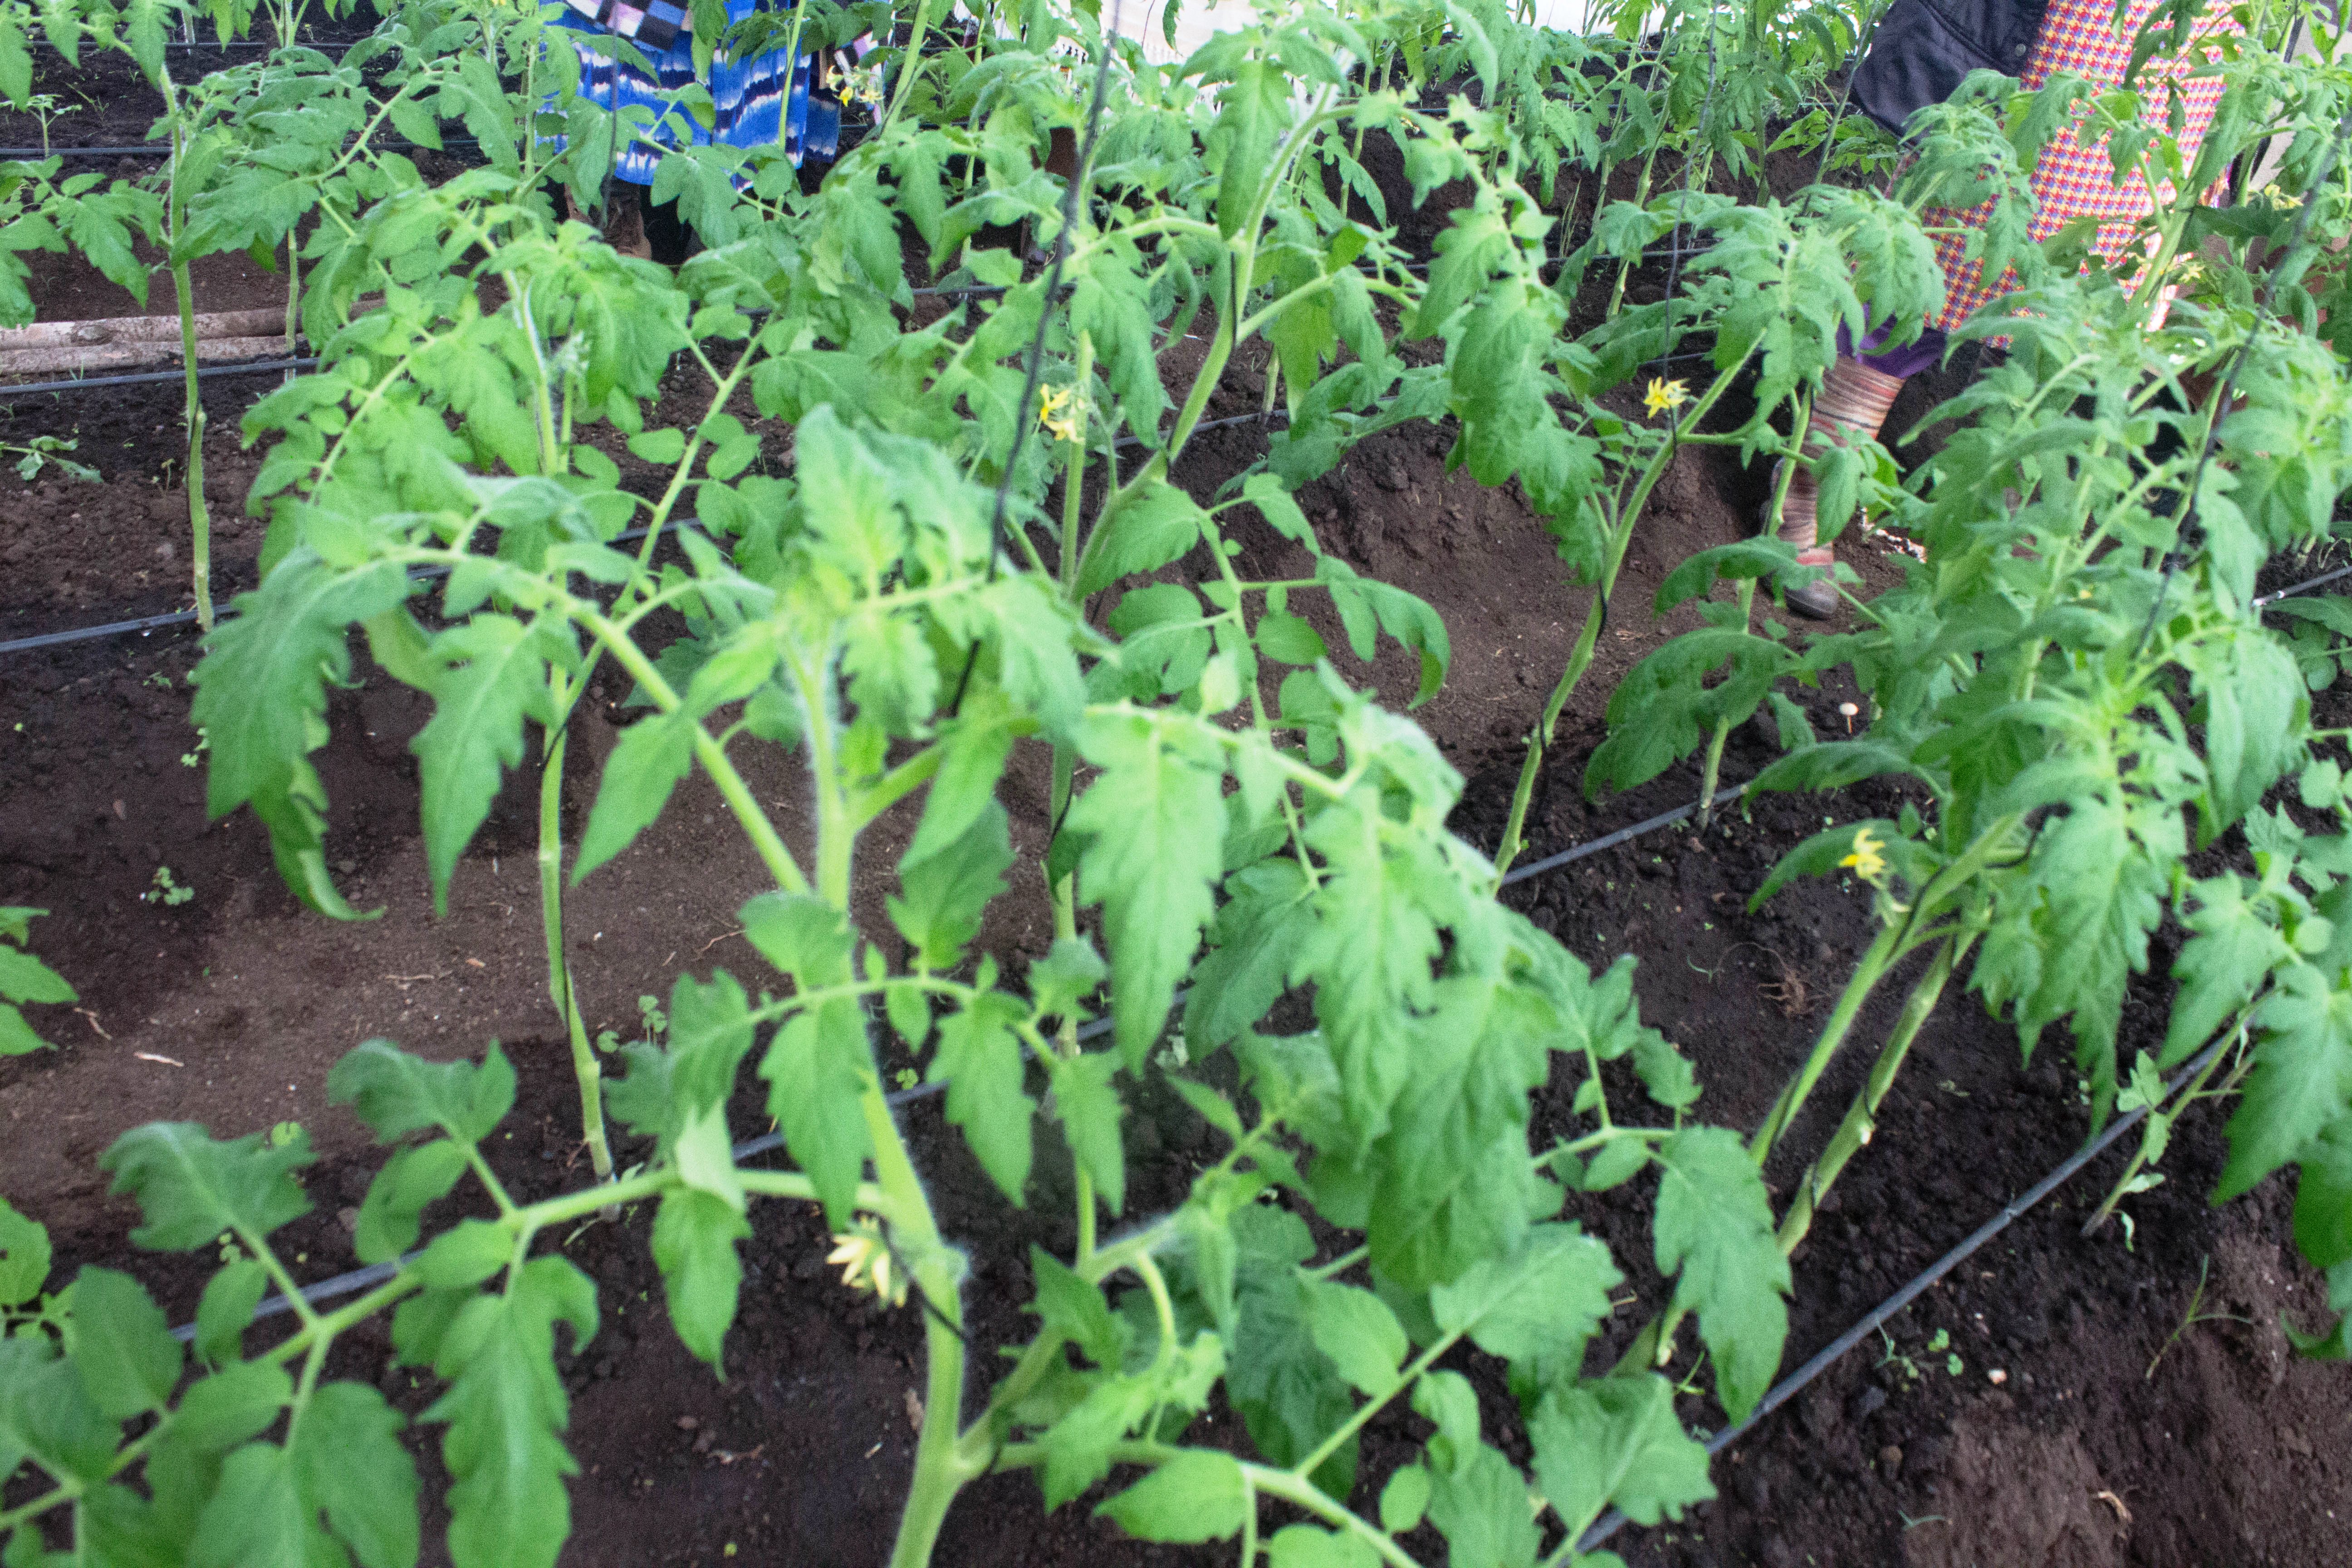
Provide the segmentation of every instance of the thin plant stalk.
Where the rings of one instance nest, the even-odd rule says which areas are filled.
[[[550,727],[543,748],[541,782],[538,864],[551,997],[568,1034],[580,1099],[583,1134],[598,1184],[613,1180],[614,1163],[602,1113],[601,1068],[580,1010],[566,956],[563,938],[562,790],[568,730],[566,721]],[[559,703],[567,717],[570,707]]]
[[[1886,921],[1850,980],[1815,1046],[1749,1142],[1750,1156],[1760,1167],[1784,1135],[1843,1044],[1864,999],[1896,963],[1917,947],[1949,937],[1952,927],[1932,925],[1933,916],[1947,901],[1965,896],[1981,873],[2003,853],[2024,817],[2013,813],[1989,825],[1962,853],[1930,877],[1898,919]]]
[[[299,353],[300,290],[299,243],[299,225],[289,229],[287,238],[288,279],[288,296],[285,322],[287,351],[289,356]],[[294,373],[289,372],[289,380]]]
[[[181,331],[184,392],[184,416],[188,444],[185,475],[190,522],[193,594],[199,627],[208,633],[215,623],[211,590],[209,516],[205,494],[204,446],[205,414],[202,401],[192,271],[189,259],[181,250],[185,220],[185,193],[180,182],[187,140],[184,126],[174,123],[166,200],[166,237]]]
[[[2238,1056],[2230,1075],[2219,1088],[2208,1090],[2206,1086],[2229,1051],[2218,1052],[2209,1058],[2182,1093],[2171,1100],[2169,1110],[2150,1105],[2147,1128],[2129,1163],[2079,1232],[2086,1237],[2094,1234],[2114,1215],[2122,1200],[2135,1190],[2133,1184],[2146,1166],[2160,1156],[2168,1140],[2168,1129],[2174,1120],[2200,1098],[2225,1098],[2233,1093],[2252,1063],[2245,1049],[2244,1027],[2253,1010],[2250,1005],[2230,1026],[2237,1035]],[[2165,1135],[2158,1134],[2159,1125],[2167,1129]]]
[[[1728,718],[1718,720],[1706,754],[1695,824],[1701,832],[1710,826],[1722,757],[1731,725]],[[1771,502],[1765,514],[1759,537],[1776,535],[1784,516],[1786,502],[1795,475],[1793,463],[1780,464]],[[1742,579],[1737,593],[1743,631],[1750,629],[1756,584],[1754,578]],[[1792,420],[1797,430],[1805,430],[1810,417],[1810,399],[1800,399]]]
[[[1621,261],[1604,318],[1604,321],[1613,321],[1621,310],[1631,273],[1639,257],[1629,257]],[[1652,143],[1644,158],[1633,199],[1633,205],[1646,207],[1655,157],[1664,137]],[[1607,191],[1604,184],[1599,198],[1605,203]]]
[[[1898,921],[1883,925],[1844,989],[1807,1059],[1784,1089],[1749,1142],[1749,1153],[1759,1166],[1784,1135],[1849,1034],[1864,1001],[1900,955],[1906,922]]]
[[[903,109],[916,77],[919,74],[922,47],[931,22],[934,0],[919,0],[911,26],[910,37],[887,110],[875,132],[877,141],[885,135]]]
[[[1599,634],[1636,521],[1676,448],[1681,430],[1693,426],[1711,410],[1747,362],[1745,357],[1722,372],[1654,455],[1618,514],[1596,593],[1562,676],[1548,700],[1538,728],[1532,736],[1495,861],[1498,879],[1524,847],[1523,831],[1537,777],[1561,711],[1594,657]]]
[[[1924,1024],[1938,1004],[1946,984],[1977,938],[1972,931],[1964,938],[1957,935],[1944,939],[1928,968],[1916,982],[1866,1081],[1820,1156],[1803,1175],[1779,1229],[1779,1243],[1784,1256],[1792,1255],[1808,1233],[1820,1203],[1853,1156],[1870,1142],[1875,1130],[1875,1116]]]

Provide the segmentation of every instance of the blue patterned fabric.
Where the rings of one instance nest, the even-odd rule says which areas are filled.
[[[604,109],[639,104],[663,115],[650,133],[665,146],[720,144],[747,149],[781,143],[795,167],[803,160],[812,57],[804,53],[788,74],[783,49],[772,50],[739,63],[721,55],[714,58],[708,85],[716,109],[716,122],[708,132],[673,100],[675,92],[695,82],[691,34],[678,33],[665,50],[646,47],[651,26],[640,32],[636,7],[620,3],[607,8],[606,20],[620,26],[602,26],[569,10],[556,15],[557,26],[585,33],[617,33],[633,37],[657,70],[655,78],[581,47],[581,97]],[[614,177],[631,184],[650,185],[661,153],[635,140],[617,156]],[[778,8],[761,0],[727,0],[730,25],[761,9]],[[648,20],[670,9],[657,4],[648,8]]]

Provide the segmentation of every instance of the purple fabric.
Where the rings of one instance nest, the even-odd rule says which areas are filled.
[[[1840,327],[1837,342],[1840,354],[1856,358],[1860,363],[1880,374],[1904,380],[1939,363],[1949,342],[1945,332],[1930,327],[1913,342],[1883,352],[1874,352],[1894,333],[1892,321],[1869,330],[1857,346],[1847,329]]]

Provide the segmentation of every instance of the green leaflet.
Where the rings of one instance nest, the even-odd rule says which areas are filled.
[[[1482,1258],[1516,1252],[1532,1220],[1558,1203],[1556,1189],[1547,1198],[1533,1172],[1527,1149],[1527,1095],[1545,1079],[1549,1063],[1543,1042],[1548,1012],[1521,993],[1493,990],[1472,979],[1449,979],[1434,994],[1438,1005],[1412,1037],[1412,1077],[1372,1156],[1373,1188],[1366,1236],[1373,1265],[1383,1276],[1411,1289],[1455,1280]]]
[[[71,1287],[72,1317],[68,1352],[93,1407],[110,1420],[123,1420],[164,1407],[179,1379],[184,1359],[180,1343],[171,1336],[167,1321],[144,1289],[128,1276],[105,1268],[84,1267]]]
[[[1047,1063],[1056,1106],[1066,1139],[1077,1163],[1087,1173],[1101,1198],[1114,1214],[1123,1211],[1125,1167],[1119,1124],[1125,1110],[1113,1084],[1121,1059],[1112,1053],[1089,1053],[1074,1058],[1054,1057]]]
[[[0,1307],[16,1307],[32,1300],[39,1293],[48,1276],[52,1253],[47,1228],[0,1199]]]
[[[1330,1531],[1309,1524],[1290,1524],[1276,1531],[1266,1544],[1271,1568],[1375,1568],[1381,1559],[1373,1547],[1358,1535]]]
[[[425,1209],[451,1192],[468,1168],[465,1151],[454,1142],[441,1140],[395,1152],[373,1179],[362,1203],[354,1239],[354,1251],[363,1263],[379,1263],[396,1258],[416,1245]]]
[[[1225,1393],[1249,1432],[1251,1441],[1267,1462],[1282,1468],[1296,1464],[1351,1414],[1354,1405],[1345,1377],[1317,1340],[1308,1285],[1297,1267],[1313,1254],[1313,1243],[1303,1220],[1284,1211],[1250,1204],[1234,1214],[1231,1232],[1236,1246],[1233,1288],[1234,1317],[1228,1334]],[[1356,1448],[1351,1442],[1316,1473],[1317,1484],[1335,1495],[1344,1495],[1354,1477]]]
[[[1684,1509],[1713,1498],[1706,1448],[1685,1431],[1675,1411],[1673,1386],[1654,1373],[1601,1379],[1556,1390],[1547,1395],[1529,1423],[1538,1479],[1570,1536],[1580,1536],[1608,1507],[1617,1507],[1636,1522],[1647,1526],[1680,1517]]]
[[[239,1258],[224,1265],[206,1284],[197,1310],[194,1346],[199,1358],[218,1367],[236,1363],[242,1354],[242,1335],[254,1319],[256,1309],[268,1287],[268,1271],[257,1258]],[[361,1250],[362,1261],[380,1261]]]
[[[939,1020],[939,1047],[928,1074],[929,1081],[948,1083],[946,1119],[961,1128],[984,1170],[1016,1206],[1025,1206],[1024,1190],[1032,1154],[1032,1120],[1036,1105],[1024,1091],[1024,1066],[1022,1046],[1010,1026],[1026,1017],[1027,1010],[1014,998],[992,991],[974,999],[967,1008]]]
[[[1544,1375],[1557,1373],[1573,1380],[1591,1334],[1611,1311],[1610,1294],[1623,1279],[1604,1245],[1572,1224],[1547,1224],[1534,1227],[1515,1255],[1483,1259],[1454,1283],[1436,1286],[1429,1294],[1435,1326],[1448,1333],[1464,1333],[1486,1352]]]
[[[411,1568],[418,1556],[417,1477],[414,1462],[398,1438],[406,1420],[373,1389],[352,1382],[331,1382],[318,1387],[302,1416],[294,1448],[299,1493],[307,1510],[324,1511],[330,1528],[364,1568]]]
[[[1209,937],[1213,946],[1195,967],[1193,985],[1186,999],[1183,1027],[1190,1047],[1207,1050],[1225,1044],[1263,1019],[1287,985],[1302,947],[1315,931],[1306,877],[1293,859],[1268,860],[1235,872],[1225,880],[1226,900],[1219,909]]]
[[[2146,967],[2147,934],[2162,919],[2167,862],[2181,852],[2179,818],[2155,812],[2136,813],[2104,799],[2077,800],[2065,815],[2044,825],[2034,842],[2030,876],[2004,892],[2000,917],[1987,934],[1971,982],[1995,1008],[2014,997],[2020,1037],[2030,1044],[2048,1024],[2068,1017],[2101,1116],[2112,1102],[2116,1084],[2115,1037],[2128,975]]]
[[[667,1194],[657,1210],[651,1242],[654,1258],[663,1275],[669,1313],[682,1343],[723,1377],[721,1353],[724,1336],[736,1313],[742,1272],[736,1244],[751,1234],[750,1225],[737,1206],[710,1193],[688,1188]]]
[[[571,1263],[559,1258],[541,1258],[518,1270],[506,1294],[472,1297],[451,1318],[434,1355],[434,1371],[450,1385],[420,1419],[447,1425],[441,1453],[450,1473],[448,1548],[455,1568],[552,1568],[571,1519],[563,1479],[579,1469],[558,1436],[568,1424],[569,1402],[552,1363],[555,1323],[570,1323],[576,1346],[594,1336],[597,1318],[593,1286]]]
[[[1188,966],[1213,909],[1211,888],[1223,871],[1221,844],[1199,826],[1222,816],[1222,769],[1198,757],[1171,732],[1141,712],[1117,711],[1088,719],[1078,735],[1078,752],[1103,772],[1069,808],[1066,830],[1089,836],[1080,861],[1081,897],[1103,903],[1112,970],[1112,1008],[1119,1050],[1130,1068],[1138,1068],[1164,1023],[1176,984]]]
[[[2308,724],[2309,700],[2294,658],[2278,641],[2259,631],[2231,639],[2217,658],[2197,670],[2196,689],[2204,700],[2208,791],[2200,803],[2200,844],[2208,844],[2255,805],[2271,784],[2295,766]]]
[[[2242,1096],[2226,1128],[2230,1152],[2215,1193],[2216,1203],[2242,1194],[2273,1172],[2297,1156],[2320,1131],[2352,1110],[2352,992],[2306,964],[2296,964],[2280,973],[2276,992],[2261,1005],[2256,1020],[2261,1035]]]
[[[549,683],[549,664],[562,656],[562,645],[541,628],[505,616],[478,614],[435,636],[425,655],[435,667],[433,716],[410,744],[420,763],[423,826],[436,913],[446,913],[449,877],[500,789],[505,771],[522,763],[525,720],[551,727],[561,719]]]
[[[1033,1245],[1030,1260],[1036,1288],[1035,1299],[1025,1310],[1039,1316],[1043,1329],[1071,1344],[1097,1364],[1108,1365],[1118,1362],[1127,1342],[1122,1321],[1113,1316],[1098,1287],[1087,1283],[1047,1253]]]
[[[1007,813],[996,801],[988,799],[959,838],[911,864],[902,858],[900,868],[901,893],[885,900],[891,920],[915,950],[914,963],[927,970],[952,970],[961,962],[963,947],[978,931],[988,904],[1006,887],[1001,874],[1013,864]]]
[[[349,626],[398,606],[411,591],[406,576],[394,563],[340,573],[306,551],[297,551],[267,575],[258,590],[237,596],[235,615],[215,628],[204,660],[191,678],[197,689],[190,718],[210,738],[206,810],[215,818],[248,804],[268,829],[280,875],[299,899],[324,912],[349,919],[353,913],[327,879],[323,852],[324,790],[307,757],[327,739],[325,684],[350,679]]]
[[[2158,1066],[2167,1070],[2191,1056],[2258,991],[2276,965],[2292,958],[2292,951],[2275,927],[2248,904],[2238,877],[2227,875],[2193,883],[2198,907],[2182,920],[2193,934],[2182,946],[2173,972],[2183,983],[2176,995]]]
[[[2343,1118],[2332,1122],[2302,1151],[2294,1215],[2294,1230],[2298,1248],[2315,1268],[2334,1270],[2352,1259],[2352,1118]]]
[[[1476,1397],[1460,1373],[1435,1372],[1424,1375],[1414,1387],[1413,1408],[1440,1427],[1427,1444],[1427,1468],[1430,1479],[1427,1517],[1448,1539],[1450,1563],[1487,1564],[1495,1568],[1531,1568],[1539,1543],[1536,1524],[1528,1505],[1526,1483],[1515,1465],[1480,1437]]]
[[[306,1133],[298,1129],[289,1140],[275,1148],[258,1132],[230,1142],[214,1141],[203,1128],[192,1123],[151,1123],[121,1135],[100,1158],[100,1166],[114,1174],[111,1194],[137,1197],[146,1222],[131,1235],[134,1246],[162,1250],[194,1250],[209,1245],[225,1231],[236,1230],[260,1237],[310,1211],[311,1205],[292,1173],[314,1160]]]
[[[1353,1137],[1366,1142],[1381,1136],[1412,1070],[1414,1022],[1433,1005],[1432,963],[1439,951],[1439,928],[1446,916],[1446,880],[1415,844],[1393,845],[1387,839],[1378,801],[1360,795],[1328,806],[1309,824],[1308,843],[1325,860],[1325,874],[1312,900],[1316,924],[1291,939],[1298,944],[1288,977],[1292,983],[1315,982],[1317,1014],[1338,1065]]]
[[[1388,1306],[1370,1291],[1349,1285],[1308,1280],[1302,1283],[1301,1296],[1313,1342],[1351,1386],[1374,1398],[1384,1398],[1398,1386],[1399,1369],[1410,1348],[1405,1332]]]
[[[382,1142],[393,1142],[414,1132],[436,1129],[462,1142],[478,1142],[488,1136],[513,1105],[516,1081],[513,1067],[495,1042],[488,1047],[480,1066],[466,1060],[431,1064],[381,1038],[366,1041],[345,1055],[330,1072],[328,1086],[331,1103],[349,1103]]]
[[[1097,524],[1095,533],[1088,538],[1076,590],[1082,599],[1131,574],[1152,572],[1181,558],[1200,542],[1207,515],[1183,490],[1164,482],[1153,482]]]
[[[1046,1453],[1044,1481],[1047,1509],[1056,1508],[1085,1491],[1110,1470],[1110,1447],[1158,1408],[1181,1419],[1202,1407],[1224,1366],[1220,1340],[1213,1333],[1202,1332],[1141,1373],[1097,1374],[1086,1394],[1048,1429],[1043,1439]]]
[[[1744,1416],[1769,1386],[1779,1366],[1788,1327],[1785,1298],[1790,1291],[1790,1271],[1778,1244],[1771,1209],[1759,1175],[1738,1135],[1726,1129],[1692,1126],[1660,1142],[1654,1153],[1663,1172],[1654,1221],[1656,1265],[1661,1274],[1679,1274],[1675,1297],[1675,1308],[1694,1310],[1716,1368],[1718,1399],[1736,1420]]]
[[[77,1369],[55,1353],[46,1335],[16,1334],[0,1342],[0,1459],[11,1475],[28,1458],[54,1478],[74,1477],[94,1483],[108,1476],[121,1433],[118,1425],[104,1418],[91,1403]]]
[[[874,1083],[875,1076],[864,1015],[855,1001],[841,998],[793,1016],[774,1037],[759,1071],[770,1083],[769,1110],[782,1128],[790,1152],[814,1182],[832,1228],[844,1229],[871,1143],[858,1100]]]
[[[1209,164],[1220,173],[1214,215],[1221,233],[1230,238],[1249,220],[1251,202],[1264,182],[1276,173],[1272,156],[1290,118],[1290,83],[1286,74],[1271,61],[1247,57],[1234,64],[1231,79],[1219,94],[1217,117],[1208,140]]]
[[[1213,1450],[1187,1449],[1152,1471],[1144,1480],[1100,1505],[1097,1511],[1114,1520],[1130,1534],[1146,1540],[1177,1542],[1198,1542],[1231,1536],[1241,1529],[1247,1499],[1242,1470],[1232,1456]]]
[[[574,862],[571,880],[575,887],[589,874],[625,848],[659,816],[676,786],[692,770],[697,725],[683,710],[676,713],[650,716],[625,728],[606,760],[593,806]]]
[[[289,1452],[275,1445],[253,1442],[227,1456],[216,1488],[205,1509],[187,1552],[192,1568],[300,1568],[310,1559],[311,1532]]]

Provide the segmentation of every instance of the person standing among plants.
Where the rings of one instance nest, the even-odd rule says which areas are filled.
[[[652,76],[583,42],[574,43],[581,65],[579,97],[612,112],[635,105],[652,110],[657,117],[649,130],[615,145],[612,177],[637,188],[646,240],[653,259],[673,267],[686,260],[691,238],[674,200],[656,205],[651,195],[656,168],[670,146],[720,144],[747,149],[781,144],[795,166],[803,160],[809,113],[813,57],[805,53],[788,62],[789,49],[772,49],[738,61],[720,52],[713,58],[706,84],[716,113],[713,124],[705,129],[678,101],[679,92],[701,79],[695,63],[690,17],[683,5],[666,0],[567,0],[568,8],[554,17],[558,26],[575,32],[623,38],[635,45],[654,68]],[[727,14],[730,26],[770,5],[770,0],[728,0]]]
[[[2061,73],[2084,78],[2095,92],[2118,88],[2130,68],[2134,43],[2160,0],[2129,0],[2120,13],[2113,0],[1893,0],[1850,84],[1853,105],[1898,134],[1916,110],[1947,99],[1974,69],[2014,71],[2027,90],[2037,90]],[[1980,261],[1969,258],[1969,234],[1950,231],[1939,238],[1937,254],[1948,281],[1944,304],[1912,342],[1893,345],[1895,323],[1882,323],[1856,344],[1842,332],[1839,354],[1811,405],[1805,446],[1846,445],[1875,438],[1906,380],[1941,360],[1950,330],[2018,285],[2013,270],[1987,280]],[[2074,126],[2062,126],[2042,150],[2030,180],[2035,207],[2029,232],[2037,244],[2079,218],[2095,220],[2095,253],[2111,266],[2143,241],[2139,225],[2170,192],[2152,191],[2137,169],[2117,183],[2105,139],[2078,138]],[[2237,26],[2221,16],[2197,27],[2188,47],[2147,61],[2137,78],[2145,93],[2158,103],[2177,89],[2182,117],[2176,137],[2184,161],[2193,163],[2223,93],[2219,76],[2189,74],[2208,60],[2210,38]],[[1823,574],[1786,593],[1790,608],[1811,618],[1827,619],[1837,608],[1832,549],[1818,541],[1817,481],[1801,466],[1790,482],[1778,537],[1797,548],[1799,564],[1824,568]],[[1969,212],[1939,215],[1962,230],[1981,228],[1993,209],[1990,202]]]

